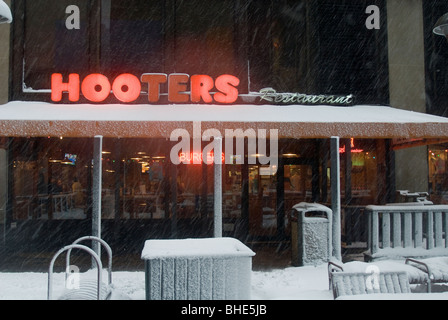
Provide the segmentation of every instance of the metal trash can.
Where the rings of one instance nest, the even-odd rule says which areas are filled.
[[[250,300],[252,263],[252,257],[256,254],[237,239],[231,238],[204,238],[196,239],[146,240],[141,257],[145,262],[145,288],[147,300]]]
[[[294,205],[290,213],[291,225],[291,233],[292,265],[297,266],[314,265],[328,262],[332,254],[332,210],[324,205],[313,203],[308,203],[303,202]]]

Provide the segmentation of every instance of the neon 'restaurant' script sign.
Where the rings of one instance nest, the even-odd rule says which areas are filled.
[[[140,95],[142,91],[142,84],[147,85],[148,89],[148,102],[153,103],[158,102],[160,97],[160,88],[162,84],[168,83],[168,101],[174,103],[199,102],[212,103],[214,102],[228,104],[236,101],[238,97],[238,86],[240,81],[237,77],[226,74],[219,76],[215,79],[207,75],[194,75],[190,77],[188,74],[173,73],[169,75],[158,73],[146,73],[142,75],[140,79],[134,75],[126,73],[118,76],[111,82],[107,77],[101,74],[94,73],[87,76],[81,81],[79,74],[73,73],[69,75],[68,80],[64,80],[62,74],[54,73],[51,77],[51,100],[55,102],[61,101],[63,94],[68,94],[69,101],[74,102],[79,101],[81,93],[88,100],[92,102],[102,102],[112,94],[117,99],[122,102],[127,103],[135,101]],[[186,90],[190,88],[189,92]]]

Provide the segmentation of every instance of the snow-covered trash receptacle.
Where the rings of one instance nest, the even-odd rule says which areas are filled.
[[[303,202],[294,205],[291,211],[291,236],[292,258],[292,265],[297,266],[314,265],[322,263],[327,263],[331,257],[332,253],[332,210],[324,205],[313,203],[308,203]]]
[[[250,299],[252,263],[252,257],[256,254],[237,239],[231,238],[203,238],[195,239],[146,240],[141,256],[145,263],[145,291],[147,300],[229,300]]]

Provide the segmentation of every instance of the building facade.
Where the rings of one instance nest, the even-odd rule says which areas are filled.
[[[250,108],[254,118],[265,104],[287,108],[302,104],[325,104],[347,109],[352,105],[390,105],[394,108],[446,116],[445,97],[447,90],[444,61],[448,52],[447,41],[432,34],[432,25],[448,8],[444,1],[416,0],[333,1],[327,0],[180,1],[116,0],[79,1],[75,0],[11,0],[14,23],[0,26],[0,64],[1,102],[23,103],[31,115],[39,109],[33,102],[43,102],[54,107],[91,109],[107,118],[108,106],[125,105],[133,108],[181,105],[166,112],[182,112],[182,104],[205,109],[209,103],[222,108],[228,105]],[[171,139],[174,129],[184,129],[184,124],[168,120],[156,122],[154,131],[144,126],[132,133],[109,128],[97,133],[104,134],[102,165],[102,206],[103,236],[118,253],[139,252],[146,238],[212,237],[214,168],[202,160],[214,157],[204,140],[197,143],[194,139],[195,122],[191,131],[191,149],[175,149],[180,141]],[[0,152],[2,245],[4,249],[38,252],[54,249],[90,231],[92,215],[92,177],[93,135],[85,134],[89,129],[66,122],[67,129],[52,130],[50,126],[15,133],[12,123],[2,135]],[[241,153],[235,143],[231,149],[223,148],[222,184],[223,235],[241,238],[245,243],[272,242],[288,245],[290,233],[289,213],[293,205],[300,202],[331,204],[329,137],[322,133],[304,135],[281,132],[275,141],[260,133],[260,128],[271,130],[277,127],[260,127],[244,132]],[[362,208],[367,205],[395,202],[397,190],[426,191],[435,203],[446,203],[448,146],[439,138],[352,133],[342,137],[340,146],[343,238],[346,242],[366,240],[362,223]],[[251,143],[264,136],[265,155],[251,149]],[[203,128],[228,129],[218,116]],[[275,144],[278,153],[275,163],[263,160]],[[81,111],[75,122],[90,117]],[[241,116],[236,110],[235,121]]]

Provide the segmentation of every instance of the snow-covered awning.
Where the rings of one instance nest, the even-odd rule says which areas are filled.
[[[278,129],[278,136],[282,138],[327,138],[333,136],[345,138],[441,139],[448,139],[448,118],[398,109],[386,106],[360,105],[347,107],[294,105],[209,105],[187,104],[183,105],[83,104],[56,104],[41,102],[32,102],[14,101],[0,106],[0,131],[2,136],[21,136],[26,137],[39,136],[92,137],[99,134],[105,137],[169,137],[174,129],[183,128],[192,132],[194,122],[201,122],[202,130],[213,128],[219,130],[224,136],[225,129],[266,129],[269,136],[269,129]]]

